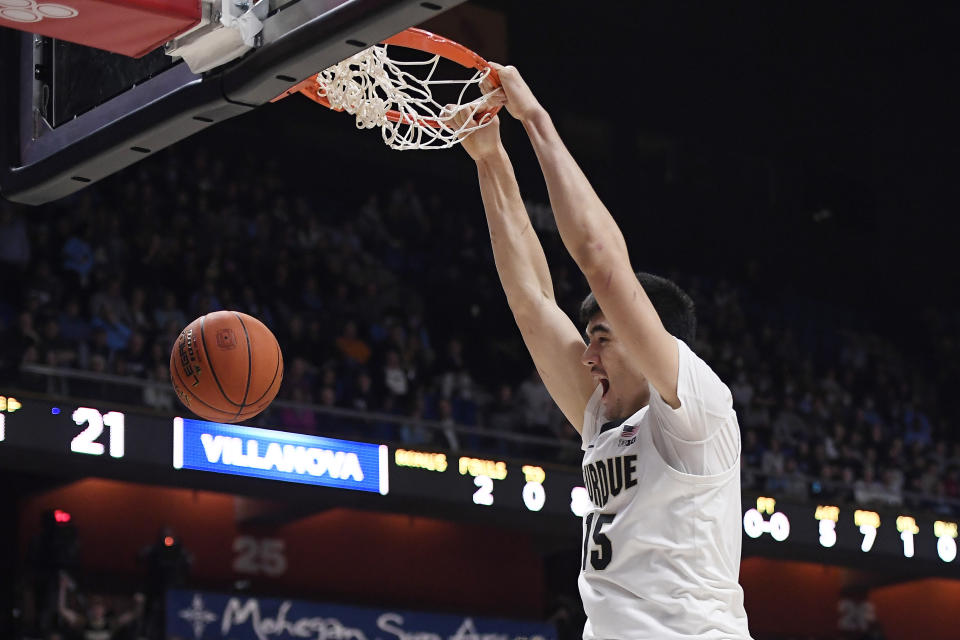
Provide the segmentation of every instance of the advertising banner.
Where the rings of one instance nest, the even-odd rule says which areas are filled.
[[[368,608],[310,602],[182,590],[172,590],[167,593],[166,640],[392,640],[413,638],[423,640],[556,640],[556,633],[552,625],[536,622]]]
[[[173,467],[180,468],[357,490],[388,494],[387,446],[236,425],[218,423],[182,418],[174,420]]]

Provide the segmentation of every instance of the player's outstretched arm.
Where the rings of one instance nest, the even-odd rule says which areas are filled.
[[[507,300],[529,352],[551,396],[574,427],[581,432],[585,408],[595,386],[591,377],[579,361],[586,346],[575,325],[556,303],[552,282],[544,252],[524,206],[511,162],[500,140],[499,121],[495,119],[490,125],[473,133],[461,143],[476,163],[482,199],[484,205],[496,266]]]
[[[549,115],[536,99],[516,69],[512,67],[498,67],[507,109],[525,127],[539,161],[548,189],[551,204],[564,245],[585,276],[607,321],[624,342],[638,369],[650,382],[667,403],[676,409],[680,404],[677,391],[679,356],[676,340],[664,329],[662,322],[635,275],[621,231],[562,141]]]

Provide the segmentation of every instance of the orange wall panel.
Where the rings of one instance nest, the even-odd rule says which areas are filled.
[[[741,565],[741,583],[745,592],[745,604],[752,633],[776,633],[785,631],[785,622],[789,621],[789,632],[797,634],[817,634],[836,629],[838,620],[837,605],[844,582],[845,569],[811,563],[784,561],[755,557],[744,559]]]
[[[106,480],[88,479],[30,498],[21,510],[21,538],[26,546],[38,530],[42,512],[59,508],[71,513],[79,538],[81,568],[118,574],[142,571],[135,563],[141,549],[157,540],[161,526],[170,525],[185,548],[194,555],[193,581],[216,589],[229,589],[236,579],[249,580],[257,592],[346,602],[380,604],[527,617],[540,615],[544,601],[541,557],[528,535],[519,531],[419,517],[338,508],[273,524],[238,524],[237,512],[256,512],[261,503],[219,493],[143,486]],[[280,576],[265,570],[246,572],[237,569],[241,546],[237,540],[243,535],[261,545],[266,540],[281,540],[285,567]],[[251,564],[264,567],[262,556],[250,554]]]
[[[960,635],[960,581],[945,579],[926,579],[872,589],[869,598],[875,605],[877,616],[887,637],[893,640],[919,638],[926,640],[956,640]]]

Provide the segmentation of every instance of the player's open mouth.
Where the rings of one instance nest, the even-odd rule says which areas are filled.
[[[606,378],[601,378],[599,381],[601,385],[603,390],[602,395],[604,398],[609,390],[609,382]]]

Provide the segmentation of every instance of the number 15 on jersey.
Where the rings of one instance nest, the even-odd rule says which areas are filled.
[[[605,527],[614,521],[616,514],[599,513],[601,514],[590,513],[586,517],[584,525],[584,532],[582,562],[582,570],[586,570],[588,558],[593,570],[603,570],[611,563],[613,553],[612,542],[605,532]]]

